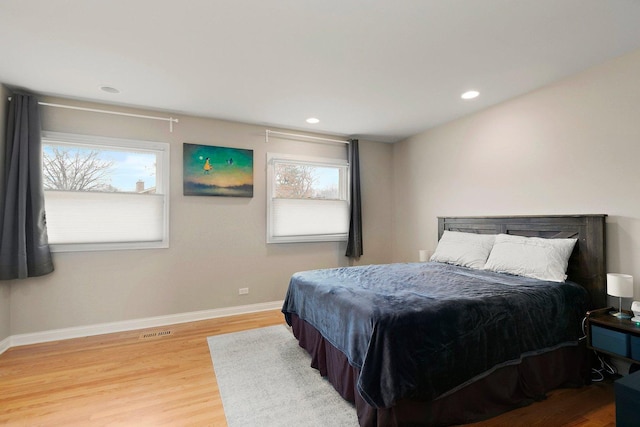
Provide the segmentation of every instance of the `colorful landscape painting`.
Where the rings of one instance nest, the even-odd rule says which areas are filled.
[[[253,150],[183,143],[183,194],[196,196],[253,197]]]

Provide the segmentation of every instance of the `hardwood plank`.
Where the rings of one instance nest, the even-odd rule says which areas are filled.
[[[174,325],[166,327],[118,333],[11,348],[0,357],[0,425],[65,425],[100,426],[108,425],[165,426],[227,426],[206,340],[210,336],[285,323],[279,310],[264,312]],[[615,426],[614,394],[612,384],[601,383],[578,389],[562,389],[551,392],[546,400],[473,425],[477,427],[508,426]],[[171,335],[140,339],[140,334],[171,329]]]
[[[615,413],[613,383],[607,383],[599,383],[576,389],[572,388],[555,390],[548,393],[545,400],[509,412],[489,420],[468,425],[475,427],[514,426],[600,426],[615,426]]]
[[[0,357],[0,425],[76,425],[91,426],[114,425],[162,425],[227,426],[206,340],[208,336],[285,323],[279,310],[264,312],[174,325],[166,327],[126,332],[11,348]],[[171,330],[171,335],[140,340],[140,334],[156,330]]]

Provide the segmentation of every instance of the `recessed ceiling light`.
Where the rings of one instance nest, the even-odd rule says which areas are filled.
[[[306,122],[310,124],[315,124],[319,123],[320,120],[316,118],[312,117],[306,119]]]
[[[115,94],[120,93],[120,91],[116,88],[109,86],[101,86],[100,89],[105,92]]]
[[[479,92],[474,90],[469,90],[471,91],[464,92],[461,96],[462,99],[467,99],[465,100],[476,98],[478,95],[479,97]]]

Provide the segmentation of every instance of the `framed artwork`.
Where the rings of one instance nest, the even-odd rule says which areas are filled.
[[[183,194],[193,196],[253,197],[253,150],[183,143]]]

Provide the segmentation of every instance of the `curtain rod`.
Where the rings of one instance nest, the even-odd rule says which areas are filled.
[[[172,117],[166,118],[167,117],[162,117],[143,115],[128,113],[106,110],[72,106],[68,105],[50,103],[42,102],[38,102],[38,104],[44,106],[69,109],[82,111],[93,112],[116,115],[131,117],[149,119],[154,120],[169,121],[169,126],[170,132],[173,132],[173,123],[177,123],[180,121],[177,119]],[[11,101],[11,97],[8,97],[9,101]]]
[[[302,134],[298,134],[275,131],[270,130],[266,129],[265,132],[265,143],[269,143],[269,135],[274,134],[286,136],[290,136],[294,137],[311,139],[321,141],[334,142],[336,143],[349,144],[349,141],[345,140],[341,140],[325,138],[321,137],[310,136]]]

